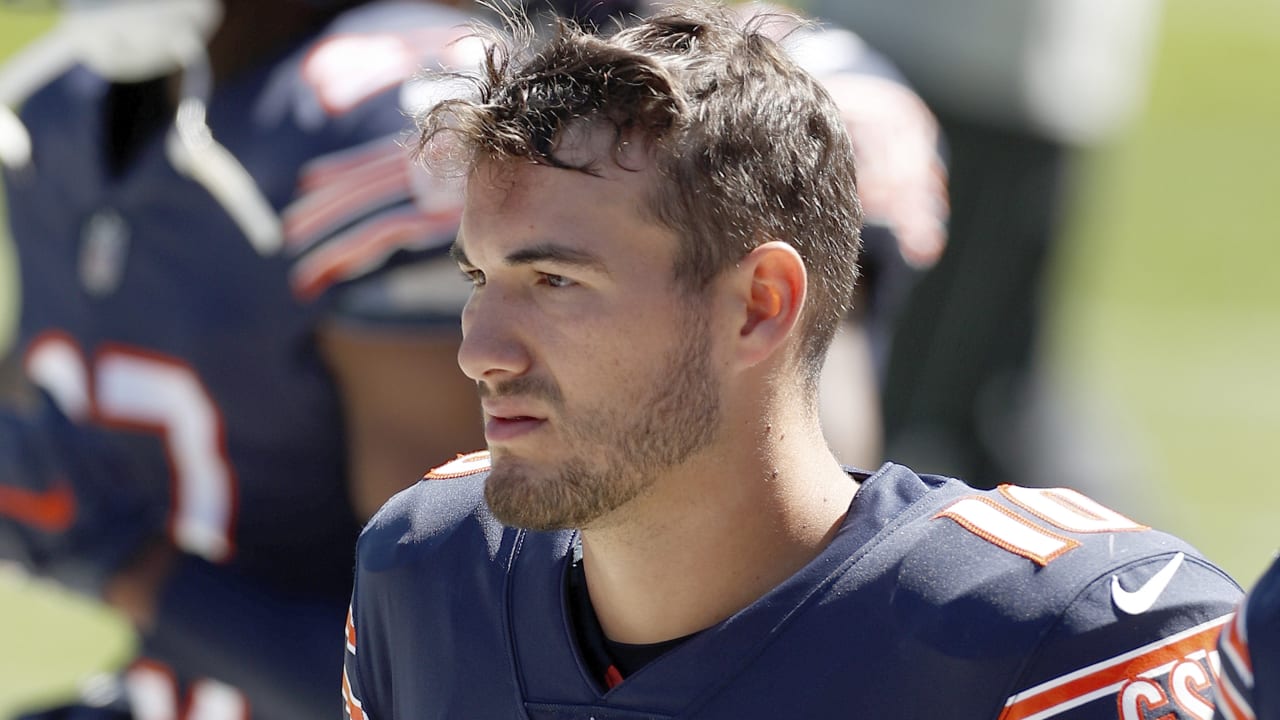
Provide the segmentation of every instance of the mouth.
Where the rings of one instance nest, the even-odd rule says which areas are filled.
[[[546,422],[545,418],[517,415],[507,416],[487,415],[485,425],[485,434],[487,442],[506,442],[516,439],[533,432],[542,427]]]

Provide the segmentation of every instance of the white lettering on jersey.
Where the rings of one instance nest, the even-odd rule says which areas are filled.
[[[1146,712],[1167,705],[1167,697],[1159,684],[1150,680],[1140,679],[1126,684],[1119,694],[1119,714],[1121,720],[1142,720],[1147,717]]]
[[[158,434],[163,440],[170,463],[172,502],[169,531],[177,547],[215,562],[226,562],[234,552],[233,531],[236,497],[236,476],[227,457],[224,424],[219,410],[193,367],[178,358],[116,344],[104,345],[89,364],[75,340],[62,333],[48,333],[37,339],[26,356],[26,367],[30,377],[49,391],[68,416],[123,430]]]
[[[65,415],[75,421],[82,421],[88,418],[92,410],[87,363],[76,341],[70,336],[60,332],[49,332],[41,335],[31,344],[24,360],[25,371],[30,380],[48,392]]]
[[[248,701],[240,691],[229,685],[206,677],[193,683],[183,703],[179,702],[180,693],[173,671],[167,666],[152,660],[142,660],[129,667],[124,676],[124,684],[130,707],[136,720],[247,720],[250,716]]]
[[[1209,672],[1198,662],[1183,661],[1174,667],[1169,678],[1173,699],[1185,713],[1199,720],[1209,720],[1213,717],[1212,694],[1213,682]]]
[[[1016,504],[1061,529],[1078,533],[1104,533],[1148,530],[1150,528],[1140,524],[1100,504],[1077,491],[1066,488],[1053,488],[1045,489],[1003,485],[998,490]]]
[[[949,517],[974,534],[1010,552],[1027,558],[1042,566],[1046,565],[1053,559],[1078,546],[1079,542],[1043,528],[1005,508],[989,498],[978,496],[970,496],[953,503],[935,517]]]
[[[110,348],[100,353],[97,365],[96,385],[99,414],[105,423],[156,431],[162,435],[171,460],[175,483],[171,533],[177,546],[213,561],[224,561],[232,552],[229,528],[234,510],[234,476],[226,457],[222,419],[203,384],[190,366],[174,359],[146,355],[123,348]]]
[[[1111,696],[1118,705],[1121,719],[1148,717],[1141,714],[1142,709],[1166,708],[1166,713],[1175,710],[1171,702],[1184,702],[1188,711],[1194,714],[1201,676],[1206,678],[1216,665],[1214,646],[1223,626],[1233,617],[1229,614],[1110,658],[1106,659],[1017,693],[1008,699],[999,720],[1046,720],[1090,702]],[[1163,679],[1171,683],[1182,682],[1182,688],[1169,692],[1159,683]],[[1188,668],[1178,669],[1184,662],[1200,666],[1199,671]]]
[[[1080,544],[1008,509],[987,496],[971,495],[957,501],[936,516],[951,518],[974,534],[1008,551],[1032,560],[1042,566]],[[1060,530],[1078,533],[1130,532],[1148,529],[1072,490],[1058,488],[1050,489],[1028,488],[1005,485],[998,488],[1001,495],[1036,518]]]
[[[304,62],[303,75],[316,94],[322,106],[329,115],[342,115],[372,96],[405,80],[417,70],[417,55],[402,36],[390,34],[339,35],[326,40],[312,50]]]

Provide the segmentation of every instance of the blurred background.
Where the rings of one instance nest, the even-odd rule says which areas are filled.
[[[1280,3],[1275,0],[1166,0],[1162,9],[1147,100],[1134,123],[1085,154],[1069,209],[1066,234],[1052,265],[1050,313],[1041,363],[1059,401],[1071,404],[1073,416],[1102,441],[1084,446],[1115,451],[1122,474],[1104,480],[1121,486],[1100,494],[1119,511],[1187,538],[1247,587],[1257,578],[1280,544],[1280,492],[1268,472],[1270,447],[1280,444],[1280,202],[1280,79]],[[122,624],[110,614],[16,574],[0,571],[0,618],[6,618],[8,645],[0,655],[0,717],[56,697],[124,654],[128,640]],[[15,50],[51,22],[46,13],[0,7],[0,59]],[[13,281],[8,244],[0,241],[0,341],[10,333]],[[1106,456],[1088,459],[1087,465],[1109,466]]]

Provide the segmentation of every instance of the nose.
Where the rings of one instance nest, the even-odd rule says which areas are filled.
[[[486,288],[483,292],[473,293],[463,310],[461,321],[463,337],[458,353],[458,363],[465,375],[476,381],[497,381],[526,373],[530,364],[530,357],[518,331],[519,324],[511,311],[512,304],[502,300],[497,289]]]

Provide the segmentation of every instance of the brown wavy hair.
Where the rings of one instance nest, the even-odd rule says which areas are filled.
[[[771,39],[771,22],[799,23],[799,19],[772,15],[747,18],[719,5],[684,3],[667,7],[609,35],[595,34],[561,19],[543,36],[515,13],[507,13],[506,32],[488,34],[485,60],[479,75],[466,76],[473,90],[470,96],[442,101],[419,117],[418,155],[429,164],[439,160],[442,145],[467,170],[482,161],[524,161],[594,174],[596,163],[570,164],[555,155],[556,143],[570,126],[583,122],[608,123],[619,140],[645,141],[664,180],[646,203],[648,212],[682,239],[673,271],[678,282],[691,291],[703,291],[714,277],[763,242],[778,240],[791,244],[803,258],[809,277],[809,304],[802,325],[806,380],[814,386],[837,324],[849,309],[855,278],[861,220],[852,147],[837,109],[824,89]]]

